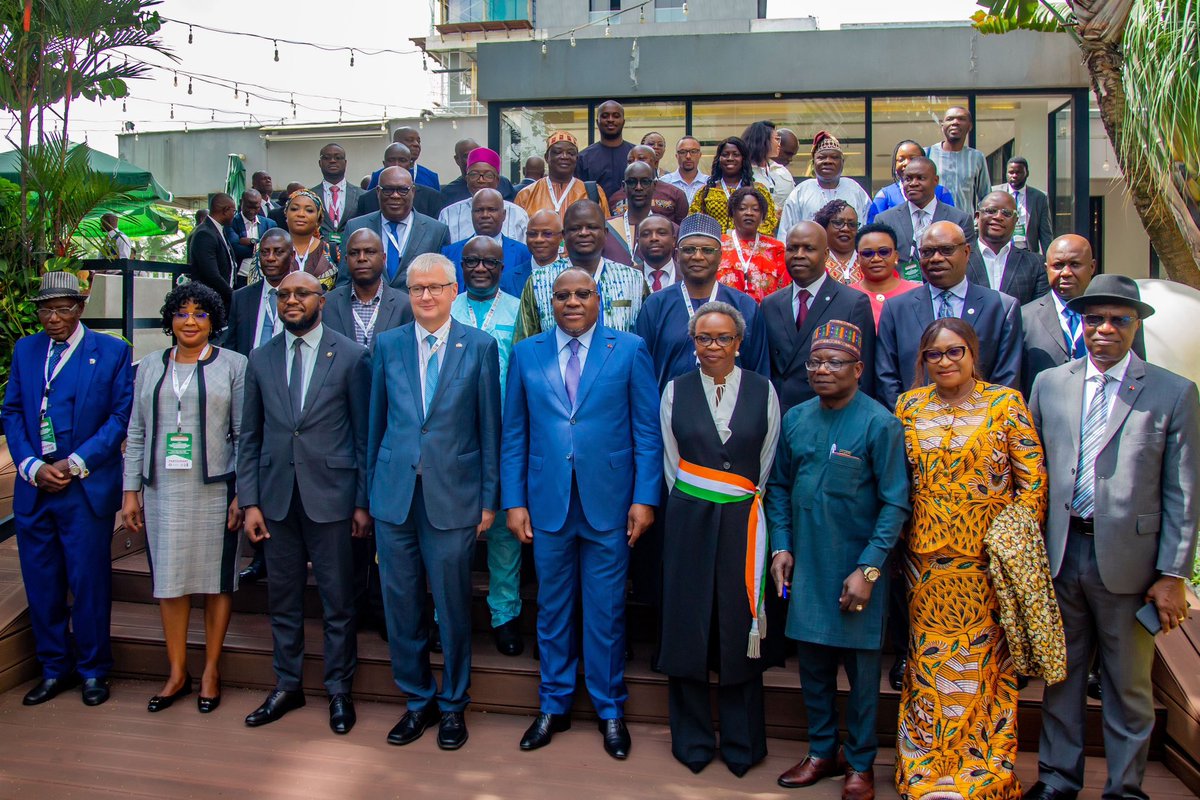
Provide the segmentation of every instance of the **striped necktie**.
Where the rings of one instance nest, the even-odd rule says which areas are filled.
[[[1101,446],[1106,427],[1108,415],[1108,402],[1107,397],[1108,385],[1113,379],[1105,373],[1091,379],[1100,382],[1088,407],[1081,431],[1079,458],[1076,473],[1072,503],[1072,508],[1079,517],[1086,519],[1093,517],[1094,507],[1095,477],[1095,461]]]

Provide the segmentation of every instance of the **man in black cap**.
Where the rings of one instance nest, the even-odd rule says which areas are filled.
[[[1065,305],[1081,316],[1087,357],[1042,372],[1034,382],[1028,406],[1045,447],[1050,493],[1046,530],[1047,552],[1067,639],[1067,679],[1045,688],[1039,756],[1039,781],[1024,794],[1028,800],[1074,800],[1084,785],[1084,710],[1088,669],[1095,650],[1100,651],[1107,781],[1103,797],[1146,798],[1141,787],[1154,720],[1151,668],[1155,650],[1151,627],[1170,632],[1188,617],[1186,578],[1192,569],[1200,511],[1200,402],[1194,382],[1146,362],[1130,351],[1137,331],[1154,309],[1142,301],[1135,281],[1120,275],[1101,275],[1093,278],[1086,291]]]

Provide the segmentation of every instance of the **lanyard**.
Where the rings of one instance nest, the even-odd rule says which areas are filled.
[[[719,182],[723,192],[725,194],[727,201],[731,196],[733,192],[740,188],[742,184],[740,180],[731,190],[723,178]]]
[[[471,325],[482,331],[487,332],[488,326],[492,322],[498,306],[498,293],[494,297],[491,305],[482,322],[478,322],[473,306],[468,297],[467,303],[467,312],[469,315]]]
[[[302,256],[294,247],[294,259],[298,266],[298,271],[306,271],[306,262],[313,248],[313,244],[315,237],[309,239],[308,245],[304,254]]]
[[[382,304],[380,301],[374,308],[368,322],[364,325],[359,316],[352,308],[351,312],[351,316],[357,329],[361,334],[364,345],[370,340],[372,332],[375,326],[378,314]]]
[[[396,251],[398,259],[403,257],[404,252],[412,227],[411,223],[403,225],[403,233],[399,240],[393,235],[389,224],[390,220],[382,220],[383,231],[387,240]]]
[[[687,312],[689,321],[694,317],[695,313],[692,303],[692,299],[687,290],[686,282],[680,281],[679,285],[683,296],[685,308]],[[715,280],[710,295],[706,302],[715,302],[717,295],[720,283]]]
[[[738,236],[735,229],[730,231],[738,260],[741,265],[743,273],[748,273],[753,255],[757,253],[760,239],[760,234],[756,231],[754,241],[750,247],[747,255],[743,256],[742,247]]]
[[[192,380],[200,369],[200,364],[211,352],[211,345],[206,345],[196,363],[196,367],[180,385],[178,378],[176,368],[177,347],[172,349],[171,362],[171,374],[173,391],[177,400],[177,432],[181,432],[182,412],[182,397],[189,387]]]
[[[552,182],[548,176],[546,179],[548,192],[555,212],[561,214],[562,207],[574,186],[577,179],[573,177],[571,179],[560,196],[556,196]]]
[[[53,382],[65,366],[70,356],[73,354],[74,348],[69,345],[60,358],[52,374],[49,369],[49,360],[52,353],[55,342],[51,340],[48,346],[47,357],[44,363],[44,388],[40,411],[41,416],[44,417],[48,408],[48,397],[51,391]]]

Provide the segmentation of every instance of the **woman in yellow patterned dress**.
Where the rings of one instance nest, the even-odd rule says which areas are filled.
[[[895,410],[905,429],[906,448],[914,482],[912,524],[907,540],[904,566],[909,590],[910,640],[897,739],[896,789],[903,798],[949,800],[1019,800],[1022,792],[1012,767],[1017,754],[1017,680],[1003,627],[995,590],[989,580],[984,534],[996,516],[1012,503],[1023,505],[1040,524],[1046,508],[1047,490],[1043,451],[1022,397],[1010,388],[979,381],[975,366],[979,345],[972,326],[954,317],[935,321],[925,330],[919,349],[918,375],[926,374],[933,384],[902,394]]]

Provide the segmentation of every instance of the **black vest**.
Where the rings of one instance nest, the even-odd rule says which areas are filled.
[[[696,370],[675,379],[672,430],[678,444],[680,458],[703,467],[737,474],[757,485],[761,470],[760,457],[762,444],[767,434],[767,417],[768,379],[743,368],[738,396],[730,424],[731,435],[726,443],[722,443],[707,404],[700,371]]]

